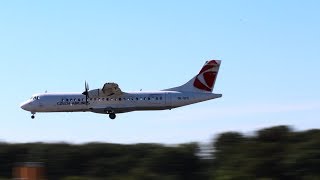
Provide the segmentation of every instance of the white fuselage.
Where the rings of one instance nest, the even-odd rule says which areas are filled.
[[[50,93],[36,94],[29,100],[21,105],[22,108],[33,113],[40,112],[84,112],[89,111],[91,112],[109,114],[110,112],[117,113],[121,113],[133,111],[146,110],[161,110],[170,109],[187,105],[212,99],[221,97],[221,94],[205,93],[184,92],[172,91],[165,91],[143,92],[131,92],[125,93],[119,96],[95,97],[97,98],[89,97],[86,103],[86,96],[81,93]]]
[[[21,108],[31,112],[32,114],[31,118],[34,118],[34,114],[38,112],[84,112],[88,111],[98,113],[108,114],[111,119],[115,118],[117,113],[123,113],[132,111],[153,110],[162,110],[175,108],[208,100],[222,97],[222,94],[216,94],[212,93],[221,62],[220,60],[210,60],[205,63],[200,72],[186,83],[180,86],[175,87],[159,91],[145,92],[147,91],[129,92],[123,92],[119,87],[117,83],[111,82],[105,83],[102,88],[90,90],[88,85],[85,81],[85,91],[82,93],[50,93],[36,94],[29,100],[21,105]]]

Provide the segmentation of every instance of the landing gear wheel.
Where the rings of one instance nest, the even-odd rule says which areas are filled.
[[[115,119],[116,118],[116,114],[112,113],[110,114],[109,115],[110,120],[111,119]]]
[[[35,117],[36,116],[32,115],[31,118],[34,119]]]

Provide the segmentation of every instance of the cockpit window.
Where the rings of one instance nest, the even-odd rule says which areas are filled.
[[[39,100],[41,98],[38,96],[34,96],[30,98],[33,100]]]

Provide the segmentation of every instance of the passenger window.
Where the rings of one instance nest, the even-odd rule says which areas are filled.
[[[104,99],[106,98],[102,98],[102,101],[106,100]]]
[[[148,100],[150,100],[150,97],[148,97]]]
[[[119,101],[121,101],[121,98],[119,98]]]

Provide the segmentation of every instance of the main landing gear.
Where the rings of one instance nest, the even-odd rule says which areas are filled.
[[[110,108],[106,108],[105,110],[104,108],[104,113],[107,114],[109,114],[109,118],[111,119],[115,119],[116,117],[115,111],[114,110]]]
[[[109,116],[110,119],[115,119],[116,118],[116,114],[114,113],[110,113]]]

